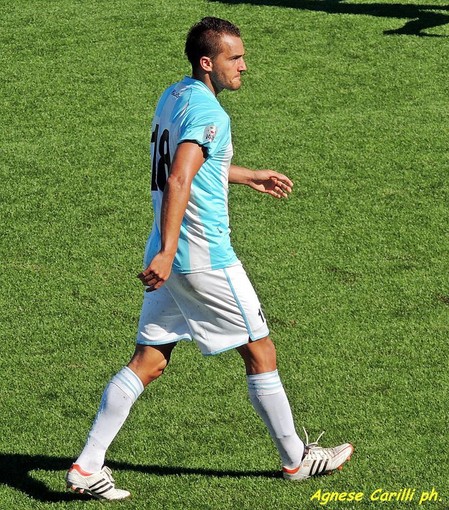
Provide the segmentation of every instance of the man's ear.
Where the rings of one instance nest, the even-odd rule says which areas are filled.
[[[213,67],[212,61],[210,57],[202,56],[204,57],[200,57],[199,64],[202,69],[207,72],[208,72],[212,71],[212,67]]]

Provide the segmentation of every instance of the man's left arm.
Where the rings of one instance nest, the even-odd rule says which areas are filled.
[[[234,165],[231,165],[229,171],[229,182],[231,183],[248,185],[250,187],[260,192],[268,194],[276,198],[287,198],[292,191],[293,183],[288,177],[273,170],[252,170],[242,167]]]

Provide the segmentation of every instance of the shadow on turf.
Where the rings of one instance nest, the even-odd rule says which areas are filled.
[[[0,483],[22,492],[34,499],[43,502],[54,502],[84,500],[89,498],[64,491],[53,491],[42,482],[34,477],[32,472],[37,470],[50,471],[61,471],[65,472],[74,459],[39,455],[11,454],[0,454]],[[194,475],[220,477],[231,477],[236,478],[251,477],[277,478],[281,474],[270,471],[236,471],[216,470],[179,467],[168,467],[152,465],[136,465],[127,463],[110,461],[107,465],[113,469],[133,471],[142,473],[162,476],[179,475]],[[61,488],[65,488],[65,483],[61,474]]]
[[[324,12],[332,14],[345,14],[360,15],[409,20],[399,29],[383,31],[385,35],[410,35],[424,37],[448,37],[443,35],[429,34],[423,30],[449,24],[449,14],[434,11],[449,11],[449,5],[427,5],[423,4],[419,5],[392,3],[345,3],[345,0],[208,0],[211,2],[218,2],[230,4],[249,4],[271,6],[277,6],[293,8],[304,10]]]

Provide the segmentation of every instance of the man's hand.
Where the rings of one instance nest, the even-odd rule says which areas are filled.
[[[287,198],[292,191],[293,183],[287,176],[271,170],[257,170],[253,172],[252,178],[247,184],[252,188],[263,193],[267,193],[276,198]]]
[[[244,184],[260,192],[268,194],[276,198],[287,198],[292,191],[293,183],[288,177],[273,170],[252,170],[234,165],[231,165],[229,172],[229,183]]]
[[[153,259],[145,270],[140,273],[137,276],[146,288],[146,292],[150,292],[158,289],[166,282],[170,275],[173,262],[175,256],[168,255],[160,251]]]

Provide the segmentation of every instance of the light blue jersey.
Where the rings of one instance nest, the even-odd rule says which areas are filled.
[[[186,211],[182,222],[177,251],[173,266],[173,273],[190,273],[228,267],[238,261],[230,242],[230,235],[228,209],[228,183],[229,169],[233,153],[229,117],[223,109],[214,95],[204,83],[186,76],[182,81],[169,87],[162,95],[157,106],[152,126],[151,151],[152,170],[151,189],[154,214],[153,227],[147,242],[144,262],[145,268],[160,249],[160,221],[163,192],[170,170],[172,159],[178,144],[184,141],[194,141],[206,149],[207,153],[206,160],[192,181],[191,192]]]

